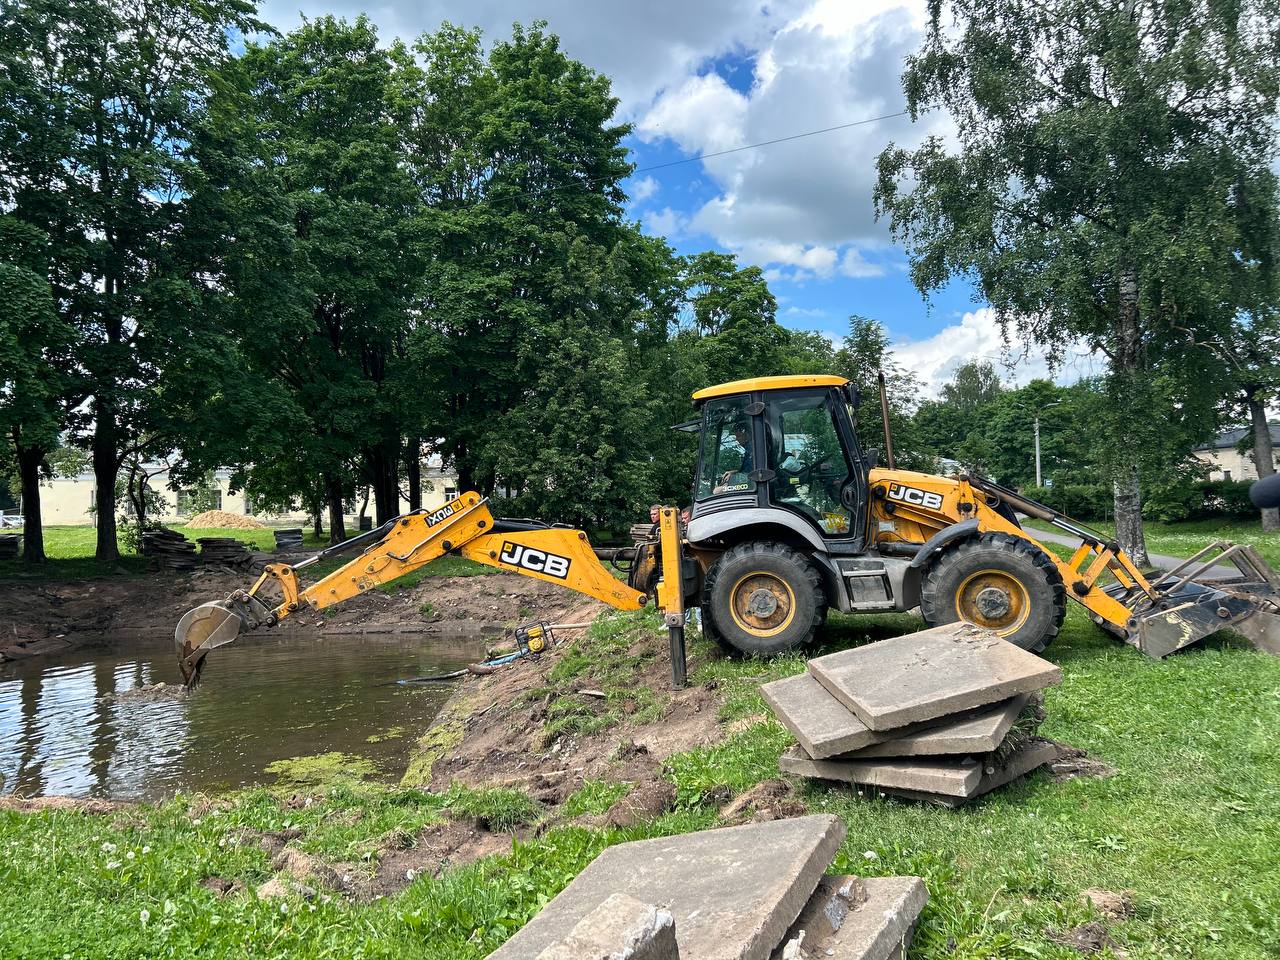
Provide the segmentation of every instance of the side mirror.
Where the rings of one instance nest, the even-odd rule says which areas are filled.
[[[880,453],[879,448],[867,448],[864,452],[864,461],[868,470],[874,469],[879,465]]]

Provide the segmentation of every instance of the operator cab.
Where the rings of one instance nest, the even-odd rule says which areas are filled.
[[[701,413],[701,447],[694,487],[693,526],[707,527],[695,521],[726,511],[761,510],[834,553],[857,553],[863,548],[868,465],[858,444],[852,417],[856,396],[852,384],[843,377],[824,375],[762,377],[731,382],[699,391],[692,396]]]

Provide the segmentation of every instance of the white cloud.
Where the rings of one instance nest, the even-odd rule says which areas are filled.
[[[630,185],[629,193],[632,200],[637,203],[642,202],[651,198],[659,191],[660,187],[659,183],[652,177],[646,176]]]
[[[670,207],[666,207],[659,211],[649,211],[641,214],[641,223],[644,232],[651,236],[674,238],[682,234],[687,226],[688,221],[686,216]]]
[[[685,78],[696,73],[710,59],[737,51],[759,49],[778,28],[792,19],[805,7],[803,0],[652,0],[637,4],[632,0],[542,0],[535,5],[525,0],[385,0],[374,7],[351,0],[263,0],[262,17],[285,31],[297,25],[300,14],[313,18],[327,14],[353,19],[362,12],[368,13],[380,29],[384,43],[396,35],[409,41],[423,32],[437,29],[444,21],[483,29],[487,41],[509,37],[512,22],[548,21],[548,29],[559,36],[567,53],[612,78],[614,93],[622,100],[621,116],[634,117],[647,108],[662,89],[679,85]]]
[[[890,0],[855,4],[839,0],[820,0],[782,26],[754,55],[755,82],[744,95],[715,75],[697,77],[666,90],[637,126],[644,139],[670,138],[688,153],[705,153],[902,111],[905,104],[899,83],[904,58],[919,48],[924,20],[923,0]],[[876,156],[890,140],[912,146],[931,133],[947,133],[945,122],[931,119],[914,125],[904,116],[703,161],[720,192],[693,215],[689,229],[707,234],[748,261],[775,268],[783,278],[794,274],[780,268],[797,267],[802,278],[842,275],[858,278],[884,275],[885,269],[863,254],[888,247],[887,225],[875,221],[872,199]],[[823,265],[798,264],[795,251],[819,251]]]
[[[854,247],[849,247],[845,251],[840,261],[840,271],[843,275],[855,278],[867,278],[884,276],[886,271],[881,265],[867,262],[860,251]]]
[[[987,360],[993,363],[1005,382],[1020,385],[1037,378],[1051,379],[1060,383],[1071,383],[1083,377],[1102,372],[1104,364],[1082,344],[1071,345],[1066,349],[1058,368],[1051,370],[1043,350],[1024,340],[1012,328],[1007,344],[995,313],[990,307],[964,313],[958,323],[950,325],[924,340],[894,339],[892,347],[899,362],[917,375],[930,395],[935,395],[962,364],[975,360]]]

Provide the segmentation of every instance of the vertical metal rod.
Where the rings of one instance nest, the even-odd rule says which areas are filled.
[[[1037,413],[1034,419],[1033,429],[1034,439],[1035,467],[1035,481],[1037,488],[1042,487],[1041,457],[1040,436],[1040,423],[1039,414]]]
[[[685,647],[684,629],[683,625],[669,627],[669,639],[672,669],[672,683],[673,689],[683,689],[687,684],[686,652]]]
[[[885,446],[886,464],[889,469],[895,469],[895,461],[891,433],[886,381],[883,370],[877,370],[877,376]]]

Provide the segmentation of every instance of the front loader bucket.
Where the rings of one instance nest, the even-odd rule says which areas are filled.
[[[1127,641],[1149,656],[1160,659],[1223,629],[1232,629],[1249,639],[1256,648],[1280,657],[1280,577],[1254,548],[1248,545],[1219,541],[1205,548],[1190,559],[1150,582],[1160,597],[1154,602],[1142,593],[1126,595],[1117,585],[1106,590],[1134,611],[1127,625]],[[1210,570],[1225,561],[1232,561],[1240,576],[1212,577]]]

